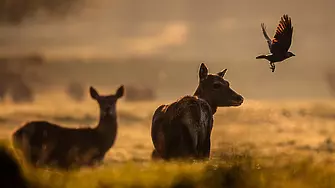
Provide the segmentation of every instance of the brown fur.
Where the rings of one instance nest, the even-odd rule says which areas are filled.
[[[199,72],[199,84],[193,96],[185,96],[175,102],[168,105],[162,105],[157,108],[153,116],[151,132],[152,139],[155,149],[152,154],[153,159],[161,158],[167,160],[181,158],[193,158],[200,159],[209,158],[210,150],[210,138],[213,125],[213,117],[218,107],[229,106],[240,106],[243,102],[243,97],[231,89],[228,81],[224,80],[223,78],[227,70],[226,69],[216,74],[208,74],[208,68],[202,63]]]
[[[27,123],[13,134],[13,143],[20,148],[27,160],[35,166],[49,166],[53,165],[60,168],[67,169],[71,167],[78,167],[86,165],[93,165],[94,163],[102,161],[106,152],[113,146],[116,138],[117,130],[116,103],[119,98],[123,96],[124,88],[122,85],[117,91],[115,95],[104,96],[100,96],[94,88],[90,88],[91,97],[97,101],[100,107],[100,120],[98,126],[94,128],[67,128],[45,121],[34,121]]]

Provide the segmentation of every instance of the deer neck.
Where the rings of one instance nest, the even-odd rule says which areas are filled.
[[[209,104],[212,110],[212,115],[214,115],[216,113],[217,109],[217,104],[216,106],[208,96],[207,98],[203,91],[199,86],[193,95],[194,96],[195,96],[204,100]]]
[[[100,134],[105,141],[106,141],[106,145],[112,146],[114,143],[116,137],[117,131],[117,119],[116,114],[114,114],[100,113],[100,117],[98,125],[96,128],[96,129]]]

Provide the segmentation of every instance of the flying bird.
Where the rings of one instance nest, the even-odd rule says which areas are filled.
[[[293,53],[288,51],[291,45],[292,40],[293,28],[291,22],[291,18],[287,15],[283,15],[276,29],[275,35],[274,35],[273,39],[270,39],[268,35],[267,36],[266,28],[263,22],[261,25],[263,34],[266,40],[271,53],[267,55],[261,55],[256,57],[256,59],[265,59],[269,61],[270,65],[270,69],[271,69],[273,73],[275,69],[275,63],[277,62],[281,62],[290,57],[295,56]]]

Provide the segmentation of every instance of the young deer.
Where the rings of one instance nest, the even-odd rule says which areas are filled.
[[[117,121],[116,104],[118,99],[124,95],[124,85],[120,86],[115,95],[102,96],[92,87],[90,87],[90,96],[98,102],[100,109],[100,117],[99,124],[94,128],[67,128],[51,123],[44,121],[34,121],[26,124],[13,133],[13,143],[20,149],[27,160],[35,166],[49,166],[54,165],[59,168],[64,169],[68,169],[71,167],[78,167],[86,165],[92,165],[96,162],[100,162],[104,159],[105,154],[114,144],[117,132]]]
[[[165,160],[187,158],[204,159],[209,158],[210,153],[211,141],[210,141],[213,124],[213,117],[218,107],[239,106],[243,103],[244,98],[229,87],[229,82],[224,79],[223,78],[227,70],[226,69],[216,74],[208,74],[208,70],[205,64],[202,62],[199,72],[199,84],[193,96],[185,96],[175,102],[168,105],[162,105],[155,110],[152,121],[151,135],[154,147],[155,148],[152,154],[152,158],[161,158]]]

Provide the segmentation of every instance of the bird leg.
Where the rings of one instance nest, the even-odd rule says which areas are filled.
[[[270,62],[270,68],[272,71],[273,73],[275,70],[275,64],[272,62]]]

